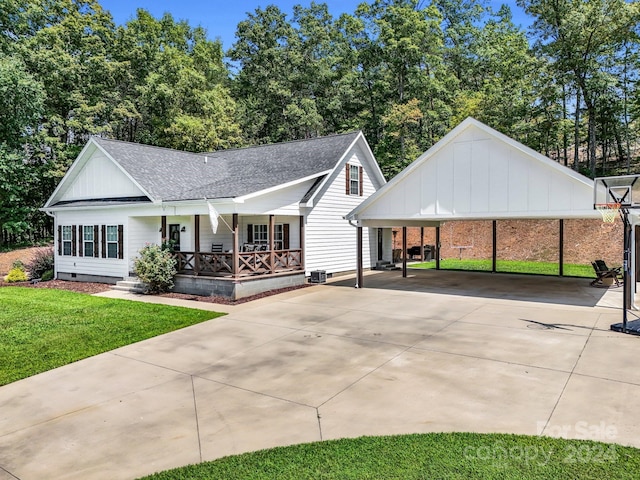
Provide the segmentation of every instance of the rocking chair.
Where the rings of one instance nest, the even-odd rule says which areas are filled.
[[[591,286],[598,287],[607,287],[615,285],[618,288],[621,284],[620,279],[622,278],[621,267],[609,268],[603,260],[598,260],[591,262],[597,277],[591,282]]]

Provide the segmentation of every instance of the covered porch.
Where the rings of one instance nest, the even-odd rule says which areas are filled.
[[[249,215],[243,216],[235,213],[227,217],[221,215],[218,232],[213,233],[209,216],[203,215],[195,215],[188,217],[162,216],[160,230],[162,243],[168,243],[177,261],[177,270],[180,275],[212,277],[234,279],[288,273],[304,273],[304,216]]]

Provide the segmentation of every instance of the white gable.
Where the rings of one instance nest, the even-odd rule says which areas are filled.
[[[74,180],[68,186],[60,198],[60,200],[95,199],[98,198],[113,198],[143,196],[143,193],[113,162],[100,152],[96,151],[90,158],[81,170],[77,174]]]
[[[449,134],[350,214],[350,218],[365,219],[395,219],[437,221],[460,219],[543,218],[596,218],[600,215],[593,209],[593,181],[551,160],[472,119],[467,119]]]
[[[47,206],[62,201],[97,199],[111,199],[116,198],[148,196],[103,150],[90,140],[68,171],[47,203]]]

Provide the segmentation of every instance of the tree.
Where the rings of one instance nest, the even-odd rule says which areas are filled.
[[[45,180],[45,165],[34,156],[30,155],[38,141],[34,136],[44,104],[44,88],[26,70],[25,65],[18,59],[0,54],[0,231],[13,236],[22,236],[40,224],[38,208],[42,205]]]
[[[27,71],[23,62],[18,59],[0,54],[0,143],[12,149],[17,149],[26,142],[25,138],[31,131],[35,131],[43,108],[44,98],[44,87]]]
[[[219,41],[209,41],[203,28],[192,28],[184,21],[176,22],[169,13],[157,20],[147,11],[139,9],[135,18],[116,31],[115,59],[128,67],[117,83],[117,95],[120,100],[119,107],[114,113],[111,124],[113,135],[120,139],[195,151],[206,151],[238,145],[241,140],[240,128],[236,118],[236,105],[227,87],[228,72],[223,63],[222,47]]]
[[[600,95],[604,90],[604,86],[614,80],[608,67],[612,65],[616,54],[626,42],[630,41],[640,20],[638,3],[628,3],[623,0],[561,0],[550,2],[539,0],[518,0],[518,4],[529,14],[535,18],[533,29],[538,37],[536,44],[541,54],[547,56],[554,64],[560,78],[567,76],[575,87],[576,93],[576,104],[575,127],[578,133],[580,119],[579,115],[581,102],[585,105],[588,118],[588,163],[591,174],[595,174],[596,158],[597,111],[599,103],[605,99]],[[577,158],[579,142],[576,134],[575,150]]]

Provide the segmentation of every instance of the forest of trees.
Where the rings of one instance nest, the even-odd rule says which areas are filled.
[[[129,22],[118,27],[97,0],[0,0],[0,230],[5,240],[31,236],[47,230],[51,220],[39,210],[91,134],[196,152],[297,139],[362,129],[388,179],[393,176],[469,115],[558,161],[591,176],[635,172],[640,128],[640,3],[621,0],[517,0],[532,22],[528,32],[514,24],[507,5],[493,12],[484,0],[375,0],[361,3],[353,13],[333,17],[326,4],[312,2],[285,13],[274,5],[256,9],[237,25],[235,43],[226,53],[216,35],[167,15],[157,19],[141,8]]]

